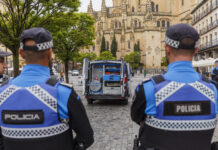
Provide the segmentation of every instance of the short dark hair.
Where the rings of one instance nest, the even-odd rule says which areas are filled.
[[[215,64],[218,63],[218,59],[217,61],[216,59]]]
[[[193,55],[195,53],[195,49],[178,49],[171,47],[174,54],[179,55]],[[182,45],[191,46],[195,44],[195,40],[191,38],[185,38],[180,41],[180,42]]]
[[[4,63],[5,59],[4,57],[0,57],[0,63]]]
[[[26,50],[23,50],[23,55],[25,60],[30,63],[33,63],[43,59],[46,57],[46,54],[49,49],[41,51]],[[34,41],[33,39],[25,39],[24,43],[25,45],[25,42],[29,40],[33,40]]]

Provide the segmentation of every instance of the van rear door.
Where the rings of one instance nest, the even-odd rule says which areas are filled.
[[[89,66],[90,62],[89,59],[85,58],[83,61],[83,67],[82,76],[83,90],[82,91],[83,95],[86,95],[88,91],[87,88],[88,90],[88,86],[87,85],[89,77],[88,76]]]

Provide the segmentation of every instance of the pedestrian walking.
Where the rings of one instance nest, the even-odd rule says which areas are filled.
[[[12,55],[12,53],[7,52],[0,50],[0,85],[3,84],[3,83],[8,81],[9,80],[9,76],[5,74],[5,70],[7,69],[7,65],[5,61],[5,57]]]
[[[215,62],[215,67],[213,68],[211,72],[211,76],[213,81],[218,82],[218,60],[216,61]]]
[[[137,86],[136,91],[131,108],[131,114],[132,120],[141,125],[139,136],[140,146],[141,150],[145,150],[147,148],[154,148],[160,150],[210,150],[211,146],[211,141],[216,124],[217,102],[217,91],[214,85],[209,82],[208,78],[202,76],[195,71],[192,65],[192,59],[198,51],[197,42],[199,39],[199,35],[194,28],[186,24],[177,24],[168,28],[165,38],[165,48],[167,59],[169,63],[167,74],[154,76],[148,80]]]
[[[50,64],[52,57],[52,46],[53,48],[52,36],[49,31],[48,31],[43,28],[33,28],[24,31],[21,36],[19,53],[26,63],[20,75],[0,88],[0,111],[1,116],[0,120],[1,130],[1,141],[0,143],[4,150],[76,150],[88,148],[93,142],[93,131],[91,127],[84,107],[79,97],[71,86],[60,83],[58,79],[54,78],[50,78],[49,64]],[[76,134],[74,139],[72,130],[74,130]]]
[[[146,78],[146,69],[144,69],[144,78]]]

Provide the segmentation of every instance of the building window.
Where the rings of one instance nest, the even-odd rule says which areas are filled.
[[[165,20],[162,20],[162,26],[164,29],[165,25]]]
[[[171,26],[170,25],[170,22],[168,20],[167,22],[167,27]]]
[[[95,51],[95,45],[92,46],[93,51]]]
[[[129,40],[128,43],[128,49],[131,49],[131,44]]]
[[[135,12],[135,9],[133,5],[132,8],[132,12]]]
[[[137,20],[135,20],[134,23],[135,27],[137,27]]]
[[[140,51],[140,41],[138,39],[137,43]]]
[[[115,23],[115,28],[119,27],[118,26],[117,20]]]
[[[184,0],[182,0],[182,6],[184,6]]]
[[[160,27],[160,21],[157,21],[157,27]]]
[[[213,17],[211,17],[210,19],[211,21],[211,25],[213,22]]]
[[[152,12],[156,11],[154,9],[154,2],[151,2]]]
[[[141,22],[139,22],[139,27],[141,27]]]
[[[141,0],[138,0],[138,5],[142,4],[141,3]]]
[[[119,28],[121,28],[121,22],[119,22]]]
[[[156,12],[160,11],[159,10],[159,6],[157,4],[156,6]]]

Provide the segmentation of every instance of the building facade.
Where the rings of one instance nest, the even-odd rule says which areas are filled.
[[[105,0],[102,0],[102,6],[101,11],[94,11],[92,1],[90,0],[90,4],[88,8],[88,13],[94,17],[96,21],[96,35],[95,44],[89,49],[84,49],[80,51],[85,52],[94,52],[98,55],[100,55],[100,50],[102,37],[104,36],[106,40],[106,46],[109,51],[110,49],[112,40],[115,34],[115,36],[118,44],[117,59],[123,58],[127,54],[131,53],[134,49],[134,44],[139,44],[141,52],[141,61],[145,66],[147,68],[161,68],[161,59],[165,56],[164,43],[160,41],[164,40],[166,30],[170,25],[182,22],[192,24],[192,17],[191,12],[202,0],[155,0],[113,0],[113,7],[106,7]]]
[[[193,26],[197,29],[200,34],[200,47],[199,52],[195,59],[198,60],[206,59],[210,58],[214,58],[214,59],[218,58],[218,0],[203,0],[200,4],[196,6],[196,8],[192,11],[193,17]]]

